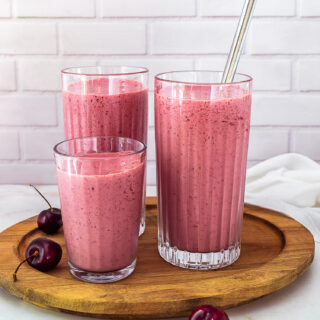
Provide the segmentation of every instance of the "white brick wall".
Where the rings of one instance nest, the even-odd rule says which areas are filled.
[[[155,74],[166,71],[188,69],[223,69],[243,2],[239,0],[83,0],[14,0],[0,0],[0,183],[56,183],[55,171],[52,159],[52,146],[63,137],[63,125],[60,86],[60,69],[71,66],[117,64],[145,66],[150,69],[149,119],[148,184],[155,185],[155,163],[153,93],[153,78]],[[254,76],[254,93],[248,167],[269,157],[285,152],[301,152],[320,162],[320,36],[320,0],[259,0],[238,71]]]
[[[292,94],[288,94],[276,95],[272,94],[266,95],[255,94],[253,98],[252,113],[252,125],[257,126],[265,126],[269,125],[278,126],[320,126],[320,95]]]
[[[313,129],[297,129],[292,135],[291,147],[294,152],[296,152],[304,154],[310,157],[315,160],[320,160],[320,131],[319,129],[315,129],[311,128]]]
[[[300,21],[295,20],[279,21],[281,20],[267,21],[263,21],[259,20],[253,21],[252,27],[249,33],[249,39],[248,52],[255,54],[320,54],[320,38],[316,35],[320,33],[320,23],[317,21],[306,21],[301,19]]]
[[[32,126],[57,126],[56,98],[52,95],[0,95],[0,111],[1,115],[0,120],[0,126],[23,126],[27,127]]]
[[[301,59],[298,64],[298,68],[297,73],[299,83],[298,84],[300,90],[305,91],[310,91],[314,90],[315,91],[320,90],[320,59]]]
[[[200,12],[202,16],[213,16],[217,17],[222,16],[239,16],[244,2],[243,1],[235,0],[221,1],[223,0],[200,0]],[[273,17],[282,16],[295,16],[295,0],[261,0],[257,2],[256,7],[254,12],[255,16],[261,16],[265,17],[269,16]]]
[[[194,16],[196,12],[196,6],[194,0],[137,0],[134,1],[130,0],[102,0],[102,15],[105,17],[162,17],[166,16],[170,17],[175,16]]]
[[[19,136],[17,132],[9,131],[4,130],[6,131],[0,131],[0,139],[1,143],[0,154],[0,158],[6,160],[13,160],[18,159],[20,158],[19,141]]]
[[[60,71],[65,68],[75,66],[87,66],[96,64],[95,60],[91,59],[69,59],[71,58],[64,59],[58,58],[60,59],[23,59],[22,57],[19,61],[18,69],[21,89],[27,91],[57,91],[61,89],[61,76]]]
[[[14,61],[7,61],[5,60],[1,61],[0,59],[0,90],[7,91],[14,91],[16,88],[15,69],[15,65]]]
[[[21,144],[22,154],[24,159],[31,160],[51,160],[53,157],[53,146],[58,142],[64,140],[64,133],[62,129],[53,131],[43,130],[39,130],[27,131],[21,134]]]
[[[62,23],[60,27],[60,36],[61,50],[63,54],[125,54],[142,54],[146,52],[145,25],[142,23],[110,23],[98,22],[82,23]]]
[[[288,152],[288,130],[284,129],[264,128],[252,128],[250,134],[250,139],[248,155],[248,159],[262,160],[280,154],[284,152]]]
[[[301,16],[306,17],[316,17],[320,15],[320,6],[319,1],[307,0],[301,0],[300,11]]]
[[[56,29],[54,23],[30,22],[13,22],[0,22],[0,54],[55,54],[57,46],[56,43]]]
[[[206,54],[213,53],[217,54],[222,53],[227,53],[230,45],[226,39],[232,39],[234,31],[236,25],[235,22],[205,22],[201,21],[193,22],[156,22],[151,25],[151,40],[150,38],[151,52],[154,54]]]
[[[95,17],[95,5],[94,1],[90,0],[81,0],[81,6],[78,0],[54,0],[56,1],[48,0],[16,0],[15,3],[14,10],[15,16],[20,17],[85,17]]]

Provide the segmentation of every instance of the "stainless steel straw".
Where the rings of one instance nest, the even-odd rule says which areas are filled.
[[[241,53],[244,41],[253,12],[255,6],[256,0],[245,0],[245,2],[240,19],[238,25],[233,41],[229,54],[228,58],[223,74],[221,82],[224,83],[232,82],[237,68]]]

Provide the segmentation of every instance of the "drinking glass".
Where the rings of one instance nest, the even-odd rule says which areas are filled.
[[[205,270],[216,269],[232,264],[239,257],[244,203],[244,192],[250,121],[252,79],[248,76],[237,73],[232,83],[219,83],[223,72],[205,71],[182,71],[158,74],[155,79],[155,120],[158,204],[158,249],[161,257],[171,264],[184,268]]]
[[[148,69],[139,67],[121,66],[92,66],[90,67],[75,67],[62,70],[62,85],[63,111],[65,138],[68,139],[91,136],[118,136],[132,138],[147,144],[148,114]],[[142,207],[140,233],[143,234],[145,227],[145,206]],[[145,204],[145,191],[142,200]]]
[[[145,168],[146,148],[144,144],[134,139],[108,136],[77,138],[58,143],[54,148],[62,215],[70,272],[78,279],[89,282],[102,283],[118,281],[130,275],[135,270],[141,213]]]

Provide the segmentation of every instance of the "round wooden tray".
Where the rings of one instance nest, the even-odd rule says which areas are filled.
[[[35,217],[21,222],[0,233],[0,285],[13,294],[29,302],[42,307],[75,314],[100,318],[114,318],[133,319],[173,317],[186,316],[195,307],[201,304],[211,304],[224,309],[246,303],[282,288],[295,280],[312,263],[314,252],[314,240],[309,231],[296,221],[279,213],[253,206],[245,206],[242,248],[241,255],[237,262],[230,266],[216,271],[191,271],[172,266],[160,258],[157,249],[157,215],[156,198],[147,198],[147,226],[145,234],[140,238],[137,267],[134,273],[127,279],[111,284],[90,284],[73,279],[68,270],[65,245],[62,231],[58,234],[50,237],[61,244],[63,248],[63,257],[57,268],[47,273],[40,272],[24,264],[18,274],[18,281],[13,283],[12,274],[19,262],[24,258],[25,248],[32,239],[44,235],[37,227]]]

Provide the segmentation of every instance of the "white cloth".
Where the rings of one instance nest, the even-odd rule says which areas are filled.
[[[276,210],[282,212],[298,221],[308,228],[315,238],[315,241],[320,242],[320,165],[308,158],[302,155],[292,153],[290,154],[283,154],[267,160],[258,164],[247,171],[246,189],[245,202]]]

